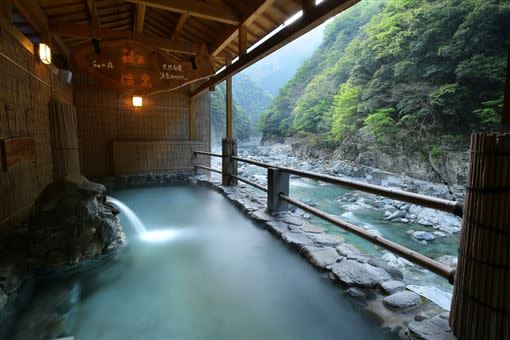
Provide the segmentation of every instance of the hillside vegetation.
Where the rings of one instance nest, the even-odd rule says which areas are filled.
[[[263,89],[249,77],[243,74],[237,74],[233,79],[233,85],[232,89],[233,95],[233,112],[234,136],[241,140],[247,140],[251,136],[257,133],[256,128],[256,123],[260,117],[261,113],[268,108],[272,100],[272,96]],[[210,93],[211,101],[211,119],[212,141],[218,144],[224,136],[225,138],[226,122],[225,118],[226,114],[226,91],[225,82],[222,82],[214,91]]]
[[[298,70],[295,75],[281,90],[259,121],[265,140],[295,135],[305,135],[330,146],[340,145],[348,139],[363,138],[381,147],[398,145],[428,154],[441,153],[444,148],[467,149],[469,132],[492,129],[499,124],[502,105],[510,26],[510,1],[504,0],[366,0],[339,15],[326,27],[320,47]]]

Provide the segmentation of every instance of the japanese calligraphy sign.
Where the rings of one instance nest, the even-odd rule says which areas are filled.
[[[164,51],[146,46],[141,41],[127,40],[101,41],[101,54],[96,54],[92,46],[87,46],[74,50],[72,54],[72,68],[92,76],[102,85],[111,88],[136,91],[138,93],[148,93],[174,89],[198,80],[211,76],[214,72],[209,57],[205,51],[197,56],[182,61],[174,59]]]

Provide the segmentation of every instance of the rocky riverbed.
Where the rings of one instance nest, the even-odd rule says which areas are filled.
[[[442,184],[423,181],[409,177],[387,172],[367,166],[353,164],[336,160],[303,158],[295,154],[291,144],[278,144],[259,146],[255,144],[247,144],[239,148],[239,156],[273,164],[279,165],[352,179],[358,181],[427,195],[462,202],[464,198],[464,187],[459,185],[449,186]],[[360,212],[370,210],[384,215],[384,220],[410,226],[407,232],[409,238],[425,245],[436,239],[448,238],[459,233],[461,229],[461,219],[454,215],[436,210],[364,193],[359,191],[348,191],[335,198],[339,207],[346,212]],[[240,163],[238,172],[247,178],[263,185],[267,184],[265,170]],[[306,203],[313,206],[317,204],[312,196]],[[413,225],[424,227],[414,231]],[[299,179],[296,175],[290,179]],[[448,262],[456,260],[448,258]]]

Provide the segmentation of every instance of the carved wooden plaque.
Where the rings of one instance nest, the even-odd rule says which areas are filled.
[[[22,137],[18,138],[5,139],[0,141],[0,168],[2,171],[6,171],[20,163],[28,161],[36,161],[36,149],[35,142],[34,138],[28,137]]]
[[[92,44],[73,50],[72,55],[72,67],[79,72],[90,75],[105,87],[126,90],[142,94],[174,89],[198,80],[211,76],[214,72],[209,56],[205,49],[196,57],[191,56],[186,60],[176,60],[164,51],[147,46],[142,42],[134,40],[112,40],[100,42],[101,51],[96,55]]]

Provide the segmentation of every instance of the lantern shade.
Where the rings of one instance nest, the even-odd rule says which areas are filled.
[[[43,62],[45,64],[51,64],[51,51],[50,47],[46,44],[44,43],[40,43],[39,46],[39,55],[41,62]]]
[[[143,105],[143,98],[140,96],[133,96],[132,99],[132,103],[133,107],[142,107]]]

